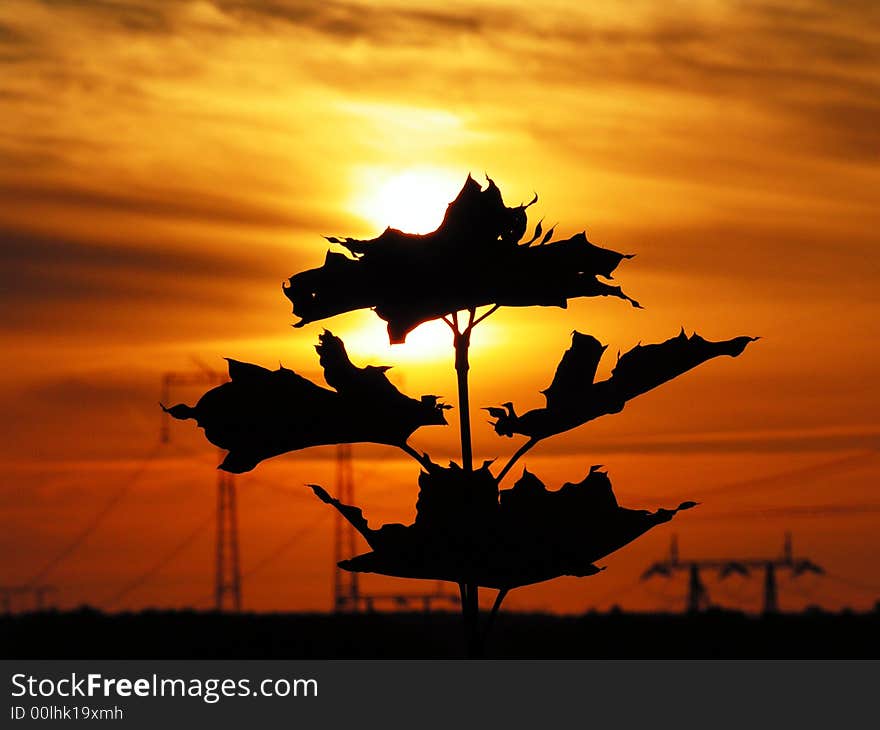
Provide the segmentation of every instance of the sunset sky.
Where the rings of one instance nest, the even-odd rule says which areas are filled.
[[[406,345],[388,346],[383,322],[366,310],[297,329],[280,284],[293,273],[322,264],[329,235],[376,236],[388,224],[425,233],[436,225],[468,174],[495,179],[510,206],[540,196],[529,212],[566,237],[585,229],[594,243],[638,255],[618,268],[617,279],[645,310],[611,299],[581,299],[562,309],[501,310],[476,330],[473,343],[471,397],[477,407],[513,400],[521,410],[537,406],[574,328],[610,345],[600,374],[608,374],[617,351],[693,329],[706,337],[761,336],[740,358],[716,360],[633,402],[622,412],[541,444],[524,462],[552,488],[583,478],[592,463],[606,465],[622,505],[652,509],[692,498],[703,504],[601,562],[606,572],[514,591],[505,605],[513,609],[676,608],[682,583],[635,585],[640,573],[678,535],[683,556],[775,555],[791,529],[796,550],[827,568],[829,578],[781,579],[782,607],[870,608],[880,597],[877,320],[880,316],[880,5],[822,0],[651,2],[359,2],[355,0],[93,0],[6,0],[0,6],[0,231],[3,261],[0,404],[5,414],[0,522],[0,585],[51,582],[63,607],[87,603],[108,608],[210,606],[212,591],[214,480],[218,457],[191,424],[173,424],[171,443],[158,448],[160,374],[224,365],[223,356],[317,374],[313,345],[325,325],[345,340],[354,362],[396,365],[389,375],[406,393],[456,395],[449,331],[435,321],[415,331]],[[238,479],[245,607],[256,610],[329,609],[332,583],[331,514],[301,485],[311,481],[333,488],[332,447],[279,457]],[[357,498],[372,523],[413,518],[418,467],[391,448],[356,446]],[[717,602],[757,609],[760,581],[734,578],[709,591]],[[454,425],[421,429],[412,441],[441,460],[454,457],[458,434]],[[520,442],[498,437],[475,410],[475,448],[478,459],[508,456]],[[366,590],[410,589],[405,582],[366,577]],[[94,531],[57,563],[51,562],[94,522]],[[181,388],[172,399],[193,402],[203,389]],[[129,591],[166,554],[170,560]]]

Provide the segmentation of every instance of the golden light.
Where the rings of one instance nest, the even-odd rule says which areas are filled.
[[[350,354],[358,359],[360,364],[364,363],[397,365],[447,362],[451,368],[453,355],[452,334],[449,326],[440,320],[431,320],[420,325],[407,336],[405,344],[389,345],[385,322],[369,312],[362,312],[362,318],[352,329],[340,328],[335,333],[342,337]],[[501,341],[501,330],[496,321],[488,320],[479,325],[472,342],[472,352],[478,353],[495,346]],[[466,320],[467,316],[464,312],[459,314]]]
[[[344,338],[347,347],[351,353],[357,353],[359,357],[368,357],[379,363],[384,357],[385,364],[419,361],[452,359],[452,334],[448,326],[440,320],[435,320],[422,324],[408,335],[405,343],[401,345],[389,345],[385,323],[372,314],[363,324],[352,332],[346,334]]]
[[[464,181],[462,176],[440,168],[420,168],[396,172],[368,171],[360,182],[360,189],[369,191],[354,202],[355,211],[375,225],[377,229],[383,230],[388,226],[410,233],[424,234],[435,230],[441,223],[448,204],[455,198]]]

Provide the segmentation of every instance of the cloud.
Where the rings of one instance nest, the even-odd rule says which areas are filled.
[[[487,405],[486,389],[536,395],[545,378],[530,375],[552,333],[583,325],[621,333],[622,347],[682,323],[724,335],[744,329],[767,337],[736,374],[719,372],[681,386],[690,406],[670,424],[657,399],[603,427],[550,441],[528,457],[545,466],[604,454],[657,486],[677,475],[655,472],[658,460],[735,465],[736,475],[815,458],[840,461],[856,451],[876,455],[876,346],[869,335],[877,313],[876,204],[880,142],[880,7],[875,0],[727,0],[699,3],[536,3],[450,0],[441,4],[343,0],[27,0],[0,4],[0,196],[4,283],[0,335],[8,355],[0,383],[0,405],[13,428],[0,451],[33,476],[6,496],[20,526],[46,525],[44,504],[30,502],[32,478],[48,468],[85,494],[118,480],[118,470],[102,478],[84,459],[113,462],[141,455],[156,441],[160,371],[185,365],[191,350],[219,368],[219,356],[248,354],[275,368],[279,356],[289,367],[313,345],[314,330],[297,336],[279,284],[286,275],[319,264],[326,248],[317,233],[360,233],[345,218],[359,166],[396,171],[411,164],[489,172],[528,195],[535,185],[548,218],[572,233],[585,223],[597,242],[640,254],[620,280],[643,294],[647,310],[632,319],[597,308],[498,316],[500,350],[509,355],[527,322],[533,325],[508,374],[488,377],[475,356],[473,403]],[[850,517],[839,534],[849,552],[876,548],[861,515],[877,512],[868,491],[877,472],[872,455],[787,480],[795,506],[783,494],[762,511],[741,512],[743,525],[767,515],[777,526],[804,513]],[[755,497],[779,486],[768,480],[756,485],[728,484],[705,516],[744,509],[742,490]],[[389,461],[387,450],[357,447],[357,459],[379,469],[393,466],[409,480],[416,466]],[[511,453],[474,414],[477,452],[488,457]],[[403,374],[454,384],[452,373],[417,359]],[[421,110],[443,110],[456,127],[426,128]],[[194,483],[211,489],[215,454],[209,452]],[[434,456],[453,456],[454,442],[424,438]],[[309,454],[330,470],[335,453],[330,448]],[[146,507],[137,513],[153,523],[165,517]],[[32,554],[41,543],[30,540],[17,546]],[[178,492],[168,514],[182,514]],[[73,514],[57,509],[59,525]]]
[[[39,42],[33,34],[24,31],[12,24],[0,21],[0,66],[7,65],[11,66],[32,61],[38,54]]]
[[[124,191],[81,187],[77,185],[35,184],[17,184],[0,180],[0,195],[10,205],[28,205],[41,204],[64,207],[93,215],[109,212],[136,214],[162,220],[197,221],[222,224],[239,224],[263,227],[284,227],[289,229],[312,230],[322,222],[312,213],[288,212],[238,196],[212,192],[165,187],[161,188],[131,188]]]
[[[360,39],[379,44],[406,45],[431,44],[447,44],[459,35],[480,35],[488,28],[497,26],[502,14],[492,9],[473,5],[458,9],[418,9],[401,6],[384,6],[374,3],[366,4],[336,0],[296,0],[267,2],[231,0],[217,0],[214,4],[218,9],[248,24],[274,22],[313,31],[342,42]]]
[[[44,33],[21,20],[9,25],[13,38],[40,42],[56,61],[53,71],[42,67],[41,76],[58,75],[58,85],[71,87],[80,75],[88,88],[101,88],[116,71],[143,92],[147,79],[206,80],[196,72],[212,73],[228,47],[256,82],[276,75],[279,64],[297,82],[333,89],[350,97],[367,97],[435,103],[439,93],[447,106],[480,114],[487,124],[532,131],[540,144],[569,146],[575,139],[605,146],[602,165],[618,166],[609,134],[588,134],[613,124],[617,139],[638,155],[658,139],[662,145],[673,134],[707,143],[725,134],[734,146],[763,141],[777,159],[810,153],[853,163],[876,164],[880,138],[880,81],[872,71],[880,62],[880,35],[869,20],[877,14],[869,4],[811,0],[787,7],[771,2],[722,3],[694,6],[685,13],[637,3],[616,14],[585,6],[537,13],[518,4],[500,5],[457,1],[435,9],[337,0],[174,2],[115,2],[79,3],[74,0],[46,0],[41,6],[80,29],[71,40],[60,27]],[[139,52],[114,56],[103,63],[69,63],[70,52],[85,37],[108,40],[112,48],[131,35]],[[617,98],[613,119],[590,118],[590,98]],[[265,43],[264,64],[238,55],[248,42]],[[187,53],[179,38],[212,50],[202,54]],[[663,161],[672,175],[683,176],[674,167],[677,147]],[[628,134],[627,114],[633,117],[638,136]],[[101,46],[88,49],[85,58],[101,56]],[[240,90],[242,100],[249,98],[246,84]],[[555,102],[576,92],[568,104]]]
[[[143,0],[139,2],[122,0],[89,0],[85,2],[78,0],[38,0],[51,11],[72,13],[91,20],[106,23],[132,33],[168,34],[174,29],[173,19],[175,8],[184,4],[170,0]]]
[[[361,3],[342,0],[217,0],[201,2],[166,0],[95,0],[85,3],[75,0],[39,0],[40,4],[55,13],[67,15],[103,28],[134,34],[179,35],[198,29],[224,33],[279,32],[303,31],[316,33],[342,43],[360,39],[373,43],[411,45],[448,42],[450,36],[480,34],[490,27],[496,27],[511,14],[473,4],[444,9],[385,6],[377,3]]]
[[[857,4],[840,6],[816,1],[805,5],[803,13],[783,12],[777,5],[756,3],[726,3],[676,16],[646,15],[640,24],[601,27],[578,19],[550,21],[543,37],[553,37],[554,43],[524,41],[518,53],[531,60],[532,76],[546,84],[582,86],[596,92],[651,91],[679,95],[683,110],[696,98],[712,99],[734,124],[750,111],[765,113],[764,134],[773,134],[774,143],[803,154],[806,147],[819,154],[863,162],[871,154],[875,164],[880,143],[880,79],[873,71],[880,63],[880,31],[866,21],[867,10]],[[777,131],[766,127],[773,121],[782,125]]]
[[[28,44],[30,41],[30,36],[22,32],[11,25],[6,23],[0,23],[0,46],[11,47]]]
[[[81,375],[70,375],[49,378],[24,388],[19,396],[23,404],[30,408],[47,411],[54,409],[63,410],[70,409],[103,411],[102,415],[127,403],[133,402],[153,408],[156,404],[158,389],[158,382],[152,374],[140,373],[135,378],[131,374],[107,372],[93,374],[89,377]]]
[[[147,341],[216,336],[228,331],[229,313],[237,312],[238,328],[259,325],[264,300],[272,300],[273,283],[278,285],[276,311],[281,322],[287,313],[279,287],[288,262],[280,262],[268,251],[260,255],[255,247],[226,252],[160,241],[134,246],[124,240],[114,243],[87,243],[57,235],[49,236],[0,227],[0,238],[3,242],[5,282],[1,301],[4,313],[0,332],[70,338],[69,342],[78,342],[83,351],[99,342],[105,347],[121,338]],[[183,307],[188,312],[185,318],[176,317]]]
[[[575,456],[582,453],[615,455],[678,454],[803,454],[843,453],[859,450],[876,454],[880,445],[880,435],[872,428],[843,433],[815,434],[806,430],[800,434],[783,431],[777,434],[765,432],[753,435],[734,433],[707,439],[697,431],[674,438],[616,438],[612,436],[597,437],[587,432],[570,439],[556,441],[550,440],[541,446],[540,455]],[[480,441],[481,453],[505,452],[504,444],[492,446],[490,441]]]
[[[156,243],[150,246],[131,246],[121,242],[117,244],[90,244],[53,236],[47,236],[0,228],[0,236],[4,243],[4,259],[10,271],[17,274],[9,283],[12,288],[5,291],[31,291],[33,296],[43,298],[65,288],[83,294],[87,293],[88,285],[81,286],[77,281],[76,273],[94,272],[111,289],[115,288],[114,280],[128,271],[146,277],[161,275],[174,276],[203,277],[215,279],[232,278],[244,278],[272,273],[266,267],[265,261],[242,252],[237,257],[211,250],[197,250],[184,248],[179,245]],[[41,282],[27,280],[31,271],[37,272]]]
[[[16,423],[16,428],[0,442],[0,453],[11,459],[21,459],[23,454],[32,459],[95,458],[118,459],[143,453],[144,445],[154,444],[159,426],[159,373],[106,371],[84,374],[43,377],[35,383],[18,388],[6,387],[0,390],[0,404],[6,417]],[[109,428],[115,417],[122,425],[118,428]]]

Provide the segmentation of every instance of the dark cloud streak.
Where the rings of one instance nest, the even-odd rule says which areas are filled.
[[[141,215],[159,219],[184,220],[234,224],[302,229],[313,229],[316,224],[320,225],[313,215],[286,213],[270,206],[264,206],[236,197],[187,190],[130,188],[124,191],[112,191],[60,185],[25,185],[0,181],[0,194],[8,204],[19,205],[45,204],[73,208],[98,215],[103,212],[117,212]]]
[[[392,68],[372,53],[366,59],[336,58],[331,66],[314,72],[327,85],[368,94],[374,86],[386,94],[403,85],[407,93],[432,93],[431,77],[460,81],[462,100],[483,84],[500,86],[499,69],[458,69],[454,61],[461,37],[468,37],[512,73],[541,85],[594,89],[654,89],[715,99],[735,113],[744,107],[766,110],[786,126],[780,134],[790,138],[792,150],[803,151],[805,143],[821,154],[860,162],[880,149],[880,88],[880,30],[876,10],[868,3],[831,3],[821,0],[791,8],[772,2],[731,3],[711,14],[701,8],[674,17],[648,12],[639,25],[593,19],[588,9],[559,18],[518,8],[480,7],[477,3],[430,9],[361,4],[347,0],[272,0],[215,0],[211,7],[228,22],[211,25],[184,11],[191,4],[162,1],[78,3],[73,0],[42,0],[47,8],[106,24],[123,33],[150,33],[156,36],[196,36],[201,33],[252,36],[264,34],[291,39],[298,33],[314,33],[341,49],[358,39],[376,52],[406,47],[446,47],[455,54],[442,69],[428,52],[419,68]],[[8,36],[12,44],[9,53],[18,60],[37,39],[19,29],[6,25],[0,43]]]
[[[139,2],[130,2],[123,0],[89,0],[85,3],[81,0],[38,0],[49,9],[64,12],[72,12],[101,22],[105,22],[133,33],[169,34],[174,28],[173,18],[176,4],[179,8],[183,4],[174,0],[143,0]]]
[[[258,255],[253,248],[242,249],[237,255],[209,249],[199,250],[162,242],[146,245],[84,243],[57,236],[46,236],[0,227],[5,279],[0,305],[3,311],[0,333],[57,334],[73,337],[89,334],[95,342],[130,332],[133,327],[147,327],[144,338],[188,338],[200,332],[222,333],[230,310],[246,307],[257,292],[271,296],[271,283],[280,282],[273,254]],[[238,315],[242,327],[260,308],[255,306]],[[183,305],[193,314],[185,322],[174,317]],[[230,298],[229,291],[236,291],[235,298]]]
[[[446,43],[458,34],[479,35],[491,28],[498,28],[504,16],[495,11],[484,8],[473,7],[466,10],[435,10],[373,6],[339,0],[300,0],[265,2],[230,0],[217,0],[213,3],[219,10],[246,23],[264,25],[268,22],[281,23],[301,29],[307,29],[340,41],[361,39],[380,44],[403,45],[414,45],[426,43]]]

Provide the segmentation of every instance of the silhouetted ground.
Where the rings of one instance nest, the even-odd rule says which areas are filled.
[[[236,615],[190,612],[149,612],[111,615],[86,609],[64,613],[50,612],[0,617],[0,642],[3,658],[454,658],[462,655],[462,629],[459,615],[451,613],[364,614],[352,616],[325,614],[248,614]],[[880,613],[811,613],[758,617],[730,612],[713,611],[701,615],[608,613],[564,617],[542,614],[501,613],[487,648],[488,657],[510,658],[880,658]]]

